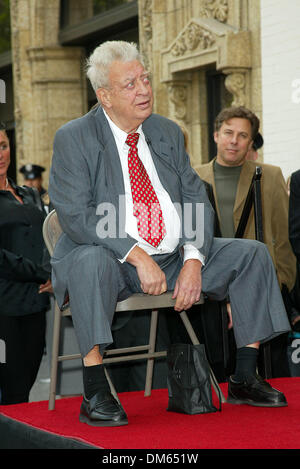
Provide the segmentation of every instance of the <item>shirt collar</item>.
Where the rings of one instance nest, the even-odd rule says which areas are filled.
[[[115,138],[122,146],[122,147],[126,145],[125,144],[128,134],[124,131],[119,128],[110,118],[107,114],[103,108],[103,110],[104,114],[107,119],[113,134]],[[142,136],[144,135],[142,129],[142,123],[138,128],[135,133],[139,133],[141,137]]]

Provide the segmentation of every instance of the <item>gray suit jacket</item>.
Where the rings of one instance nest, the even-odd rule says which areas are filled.
[[[73,249],[82,244],[101,245],[113,251],[117,258],[122,259],[137,241],[132,238],[119,236],[119,233],[124,233],[124,223],[123,210],[119,206],[119,196],[125,194],[121,165],[115,141],[109,125],[101,107],[99,106],[85,115],[66,124],[57,131],[54,141],[54,151],[50,176],[49,193],[51,202],[56,210],[63,232],[55,248],[54,255],[56,269],[54,283],[57,300],[61,305],[66,289],[66,283],[57,275],[60,265],[64,265],[64,272]],[[189,158],[185,151],[183,135],[180,129],[174,122],[161,116],[152,114],[142,125],[158,175],[173,202],[181,205],[188,204],[192,207],[192,230],[204,229],[204,242],[199,250],[204,256],[208,255],[213,237],[213,225],[214,213],[207,197],[205,186],[195,171],[191,168]],[[116,237],[99,238],[96,231],[97,224],[102,217],[95,212],[100,203],[112,203],[116,210]],[[201,221],[201,226],[196,226],[196,203],[204,203],[204,217]],[[183,228],[180,245],[195,243],[196,236],[188,239]],[[184,227],[184,216],[182,222]]]

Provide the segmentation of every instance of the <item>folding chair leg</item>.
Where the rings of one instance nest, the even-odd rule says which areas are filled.
[[[51,367],[50,384],[49,401],[48,410],[54,410],[55,406],[56,390],[57,381],[58,361],[59,348],[60,334],[61,316],[61,312],[56,301],[55,304],[54,316],[53,333],[53,342],[52,346]]]
[[[158,311],[156,310],[152,310],[151,317],[150,327],[149,346],[149,353],[153,353],[155,352],[156,340],[157,329],[158,315]],[[144,396],[150,396],[151,394],[153,376],[154,358],[148,358],[147,361],[146,379]]]
[[[179,314],[185,326],[187,332],[193,344],[196,345],[200,344],[200,343],[189,320],[187,315],[185,311],[181,311]]]
[[[191,340],[194,345],[196,345],[200,344],[200,343],[189,320],[187,315],[185,311],[183,311],[179,313]],[[217,381],[211,368],[210,366],[211,379],[211,383],[217,394],[221,396],[221,400],[223,404],[227,401],[226,400],[220,388],[216,383],[217,383]]]
[[[106,368],[104,368],[105,374],[110,387],[111,392],[112,394],[119,403],[120,403],[116,390],[114,386],[110,377],[109,373]]]
[[[224,301],[219,304],[221,315],[222,332],[223,352],[223,360],[225,372],[227,371],[228,365],[230,352],[229,351],[228,328],[228,316],[226,302],[225,303]]]

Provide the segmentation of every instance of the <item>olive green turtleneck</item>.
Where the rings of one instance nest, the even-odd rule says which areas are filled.
[[[235,232],[233,217],[233,212],[235,201],[237,188],[242,168],[242,166],[230,167],[220,165],[215,160],[214,165],[214,175],[218,205],[220,216],[220,226],[222,237],[229,238],[234,238]]]

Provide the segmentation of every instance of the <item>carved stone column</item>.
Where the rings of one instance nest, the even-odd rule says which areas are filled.
[[[28,59],[30,63],[32,73],[31,78],[32,104],[30,110],[30,118],[33,131],[32,136],[32,145],[30,154],[27,153],[26,160],[29,156],[33,162],[39,162],[44,166],[48,167],[51,160],[54,134],[58,128],[66,122],[80,116],[86,112],[85,80],[82,72],[84,55],[80,48],[67,48],[55,47],[29,48],[27,51]]]
[[[261,101],[260,68],[260,0],[154,0],[150,2],[152,11],[147,10],[148,0],[138,0],[141,7],[140,15],[152,23],[148,27],[151,32],[151,41],[153,64],[151,68],[155,75],[154,90],[156,105],[156,111],[178,121],[188,132],[191,158],[194,167],[208,161],[209,135],[210,130],[209,113],[207,99],[207,70],[213,70],[226,74],[226,89],[233,95],[233,104],[249,106],[255,112],[259,111]],[[184,75],[189,75],[189,80],[185,81]]]
[[[168,90],[169,96],[168,94],[169,99],[172,104],[171,109],[171,115],[170,117],[176,120],[181,121],[186,124],[188,120],[187,110],[188,104],[188,98],[189,84],[185,81],[173,81],[168,84]]]
[[[248,71],[240,69],[224,69],[223,71],[227,76],[225,80],[225,85],[228,91],[233,95],[233,99],[232,104],[234,106],[249,106],[249,86]]]
[[[139,20],[139,36],[140,50],[144,56],[146,69],[152,70],[153,66],[152,47],[152,0],[141,0],[138,2]]]

